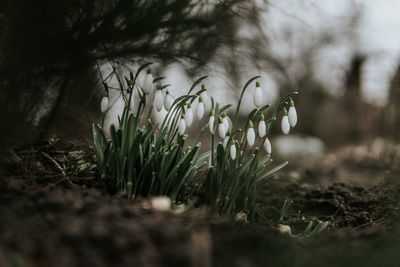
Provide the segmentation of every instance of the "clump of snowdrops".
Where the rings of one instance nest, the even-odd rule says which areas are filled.
[[[208,95],[206,87],[202,83],[206,76],[200,78],[188,89],[188,93],[175,99],[168,90],[168,85],[162,85],[162,78],[153,78],[148,63],[139,68],[135,75],[131,73],[129,78],[125,78],[126,88],[120,84],[125,102],[125,106],[117,126],[111,125],[109,136],[100,125],[93,125],[93,136],[99,171],[102,177],[112,177],[119,189],[125,192],[129,198],[140,196],[163,195],[170,197],[173,203],[190,200],[193,196],[198,196],[216,212],[233,214],[239,212],[243,212],[252,217],[257,213],[257,185],[285,166],[287,162],[271,167],[271,144],[268,137],[274,121],[281,117],[281,127],[285,135],[297,124],[297,115],[292,97],[295,92],[283,97],[269,118],[265,118],[266,111],[270,106],[264,98],[258,76],[251,78],[242,89],[233,117],[228,116],[231,105],[222,106]],[[254,108],[247,117],[242,129],[239,122],[239,112],[244,93],[251,85],[255,85],[254,96]],[[186,130],[196,121],[201,122],[206,115],[207,119],[192,143],[188,146]],[[201,136],[207,134],[207,127],[210,131],[211,147],[206,153],[199,154]],[[168,112],[160,125],[150,121],[150,113],[164,109]],[[105,94],[101,102],[101,112],[106,113],[109,108],[109,88],[105,84]],[[200,186],[195,186],[194,179],[201,169],[205,173],[205,177],[200,177]],[[147,68],[142,85],[137,82],[138,75]],[[206,111],[204,103],[207,98],[211,99],[211,111]],[[134,107],[133,97],[135,89],[139,98],[139,105]],[[197,107],[193,110],[193,104],[197,100]]]

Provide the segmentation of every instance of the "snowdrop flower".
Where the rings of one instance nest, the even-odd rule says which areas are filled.
[[[188,104],[185,112],[185,116],[186,126],[189,127],[192,125],[193,119],[193,112],[191,108],[191,104],[189,102]]]
[[[256,85],[256,87],[253,96],[254,103],[256,107],[261,107],[263,103],[263,95],[262,90],[260,86],[260,84],[257,80]]]
[[[223,114],[222,122],[224,125],[226,129],[227,132],[228,130],[229,132],[230,126],[227,114],[226,113],[225,111]]]
[[[278,226],[278,230],[281,234],[285,234],[292,235],[292,234],[290,226],[286,225],[279,224]]]
[[[290,125],[288,117],[288,114],[286,108],[284,108],[284,116],[282,118],[281,125],[282,131],[284,134],[288,134],[290,130]]]
[[[272,151],[271,144],[268,138],[267,137],[264,143],[264,148],[267,154],[271,154]]]
[[[218,131],[220,138],[223,139],[225,138],[227,133],[227,129],[224,124],[221,118],[219,118]]]
[[[154,98],[154,104],[158,112],[160,112],[164,104],[164,99],[163,94],[161,88],[161,86],[159,86],[156,91]]]
[[[201,95],[199,98],[199,102],[197,108],[197,117],[200,121],[201,120],[204,114],[204,106],[203,101]]]
[[[109,107],[109,104],[108,93],[106,92],[101,101],[101,112],[103,113],[107,111]]]
[[[228,143],[230,136],[229,138],[229,133],[227,133],[223,142],[223,148],[226,149]]]
[[[249,127],[247,131],[247,142],[251,148],[254,144],[255,140],[255,134],[252,121],[249,121]]]
[[[143,92],[147,95],[151,93],[153,89],[153,77],[151,73],[151,69],[149,67],[147,70],[147,73],[143,81]]]
[[[174,98],[170,95],[168,90],[167,89],[166,94],[164,100],[164,106],[167,111],[169,111],[174,101]]]
[[[186,128],[186,124],[184,115],[182,115],[180,120],[179,125],[178,131],[180,135],[183,135],[185,132]]]
[[[230,145],[230,156],[232,160],[235,160],[236,156],[236,147],[235,143],[232,143],[231,147]]]
[[[261,138],[263,138],[265,136],[266,132],[266,126],[264,116],[265,115],[261,114],[261,118],[258,126],[258,133]]]
[[[288,111],[288,116],[289,122],[291,127],[295,127],[295,126],[297,123],[297,114],[294,104],[293,100],[291,98],[289,112]]]
[[[214,134],[214,123],[215,119],[214,110],[213,112],[212,110],[211,115],[209,119],[209,129],[211,134]]]

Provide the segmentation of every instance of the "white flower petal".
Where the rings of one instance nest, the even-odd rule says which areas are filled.
[[[223,123],[219,123],[218,126],[218,132],[221,139],[224,139],[226,135],[227,131],[227,129],[226,129],[224,124]]]
[[[199,102],[198,106],[197,107],[197,117],[200,121],[201,120],[204,114],[204,106],[203,102]]]
[[[232,144],[230,147],[230,156],[233,161],[236,157],[236,148],[235,144]]]
[[[225,116],[224,118],[223,116],[222,122],[224,125],[227,131],[229,130],[230,126],[229,121],[227,116]]]
[[[226,148],[229,140],[229,136],[227,135],[224,140],[223,142],[223,146],[225,150]]]
[[[151,73],[147,73],[143,81],[143,90],[145,94],[150,94],[152,92],[153,88],[153,77]]]
[[[256,107],[261,107],[263,103],[263,95],[261,87],[257,86],[255,89],[253,96],[254,103]]]
[[[264,143],[264,148],[267,154],[271,154],[272,150],[271,144],[268,138],[267,137]]]
[[[214,128],[214,123],[215,117],[213,116],[211,116],[209,120],[209,129],[211,134],[213,134]]]
[[[173,97],[168,93],[167,93],[164,100],[164,106],[167,111],[169,111],[174,101]]]
[[[296,110],[294,106],[291,106],[289,109],[288,114],[289,122],[291,126],[291,127],[295,127],[295,126],[297,123],[297,114]]]
[[[266,125],[264,120],[263,120],[261,121],[260,122],[258,128],[258,133],[261,138],[265,136],[266,132]]]
[[[107,111],[109,107],[109,102],[108,97],[104,96],[101,101],[101,112],[103,113]]]
[[[154,97],[154,104],[157,110],[157,111],[161,111],[162,108],[164,104],[164,98],[161,90],[157,90]]]
[[[290,130],[290,126],[288,116],[286,115],[282,117],[281,125],[282,131],[284,134],[288,134]]]
[[[185,114],[185,116],[186,126],[189,127],[192,125],[193,119],[193,113],[191,108],[187,108]]]
[[[180,121],[179,125],[179,129],[178,130],[180,135],[183,135],[185,133],[186,127],[186,123],[184,118],[181,118]]]
[[[254,144],[255,140],[255,133],[254,128],[249,128],[247,132],[247,142],[251,148]]]

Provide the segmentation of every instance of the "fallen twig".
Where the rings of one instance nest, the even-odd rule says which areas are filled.
[[[46,153],[45,152],[41,152],[42,155],[47,159],[52,162],[52,163],[61,173],[63,177],[70,185],[75,186],[76,186],[67,176],[63,169],[58,162]]]

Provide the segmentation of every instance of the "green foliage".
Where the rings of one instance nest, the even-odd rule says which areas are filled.
[[[248,81],[242,90],[234,116],[234,120],[231,123],[228,143],[225,149],[221,143],[217,145],[216,151],[214,151],[215,134],[217,126],[217,120],[215,120],[212,137],[211,164],[204,184],[205,198],[207,203],[211,206],[213,210],[222,213],[236,213],[242,211],[254,218],[257,211],[257,185],[262,181],[269,177],[288,164],[284,162],[268,170],[267,168],[272,162],[270,155],[263,153],[263,149],[257,147],[246,149],[246,134],[250,124],[249,122],[261,118],[261,114],[271,105],[266,105],[258,109],[254,109],[248,116],[246,122],[240,141],[235,141],[235,137],[242,132],[238,127],[237,119],[239,114],[240,107],[244,93],[252,82],[259,78],[259,76],[255,76]],[[266,120],[267,133],[262,139],[260,143],[263,144],[267,138],[273,122],[285,106],[290,97],[296,93],[291,93],[283,98],[275,110],[270,119]],[[224,110],[229,109],[230,105],[219,108],[218,102],[214,108],[214,112],[216,119]],[[238,151],[237,155],[233,160],[230,156],[230,146],[234,145]]]
[[[205,165],[209,153],[199,155],[200,144],[197,140],[192,146],[186,146],[186,136],[178,134],[178,122],[184,112],[184,106],[187,101],[194,101],[202,91],[190,96],[190,93],[199,82],[196,82],[187,95],[181,97],[175,100],[162,125],[153,124],[149,118],[152,106],[145,115],[146,95],[142,94],[139,106],[135,115],[129,109],[132,98],[133,90],[138,74],[144,69],[143,65],[137,72],[133,79],[133,74],[127,81],[129,85],[128,91],[129,93],[124,110],[117,126],[111,125],[109,138],[101,127],[93,125],[93,132],[94,146],[101,177],[110,176],[121,190],[127,193],[128,198],[140,196],[155,195],[165,195],[170,197],[172,201],[182,200],[187,196],[190,183],[197,173],[199,168]]]

